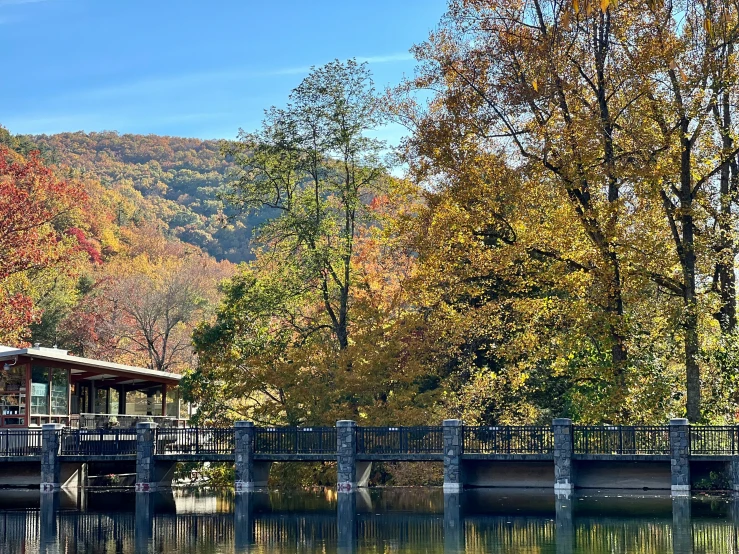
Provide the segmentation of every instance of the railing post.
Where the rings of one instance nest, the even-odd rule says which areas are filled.
[[[675,418],[670,420],[669,431],[671,459],[671,490],[673,494],[689,494],[690,486],[689,450],[690,438],[690,425],[688,420],[684,418]]]
[[[352,493],[356,487],[356,455],[357,451],[356,436],[356,423],[351,420],[340,420],[336,422],[337,434],[337,491],[340,493]]]
[[[59,460],[60,448],[60,436],[63,425],[51,423],[42,425],[42,446],[41,469],[41,477],[40,490],[43,492],[53,492],[60,488],[60,464]]]
[[[552,423],[554,443],[554,449],[553,456],[554,460],[555,480],[554,486],[555,492],[565,493],[573,491],[574,486],[574,472],[572,463],[573,447],[573,432],[572,421],[567,418],[555,418]]]
[[[150,492],[156,490],[155,459],[155,434],[157,425],[152,422],[138,422],[136,426],[137,443],[136,462],[136,481],[135,490],[138,492]]]
[[[462,491],[464,487],[464,478],[462,469],[463,437],[463,421],[458,419],[448,419],[443,421],[444,473],[444,478],[443,489],[445,493],[456,493]]]
[[[242,492],[251,491],[257,488],[266,486],[266,483],[257,483],[255,479],[254,469],[255,433],[255,427],[252,421],[237,421],[234,425],[235,453],[235,487],[237,492]]]

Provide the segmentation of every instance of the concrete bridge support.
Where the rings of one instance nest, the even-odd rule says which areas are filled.
[[[555,478],[554,485],[555,492],[568,493],[573,492],[575,479],[572,460],[573,452],[573,437],[572,420],[565,418],[555,418],[552,423],[554,447],[553,453]]]
[[[357,464],[356,455],[357,451],[356,438],[356,423],[351,420],[341,420],[336,422],[337,438],[337,491],[340,493],[350,493],[354,492],[357,486]]]
[[[556,554],[571,554],[574,552],[575,538],[573,518],[573,511],[572,494],[565,492],[557,492],[555,495],[556,527]]]
[[[136,492],[151,492],[156,490],[157,483],[155,473],[156,466],[154,457],[155,451],[155,430],[157,426],[154,422],[138,422],[136,429],[137,446],[136,455],[136,483],[135,488]],[[137,508],[138,506],[138,496],[137,498]]]
[[[40,520],[39,529],[40,553],[49,553],[58,552],[57,535],[57,514],[60,503],[59,495],[56,491],[42,491],[40,498],[40,510],[39,514]],[[47,493],[52,492],[52,494]]]
[[[249,547],[253,545],[255,541],[255,536],[254,505],[256,500],[255,495],[258,494],[250,491],[242,491],[235,494],[234,517],[234,532],[235,544],[237,551],[248,551]]]
[[[356,547],[357,535],[356,513],[357,511],[357,499],[356,494],[339,494],[337,501],[337,552],[347,554],[354,552]]]
[[[135,503],[135,517],[134,540],[136,552],[149,552],[153,534],[154,510],[155,496],[147,493],[151,491],[139,492],[137,489]]]
[[[462,506],[462,498],[464,493],[460,492],[444,492],[444,552],[453,553],[458,553],[465,552],[465,547],[466,543],[464,521]]]
[[[44,424],[42,427],[42,446],[41,469],[41,477],[40,490],[43,492],[53,492],[58,490],[61,486],[60,470],[61,470],[59,458],[60,451],[61,431],[64,426],[61,424]]]
[[[462,462],[463,442],[463,421],[456,419],[443,420],[443,444],[444,478],[443,489],[445,493],[457,493],[463,490],[465,482]]]
[[[689,460],[690,448],[690,426],[688,420],[683,418],[675,418],[670,420],[669,429],[669,437],[671,457],[671,490],[672,494],[690,494],[690,464]]]
[[[266,487],[268,483],[269,473],[271,462],[254,460],[255,448],[255,428],[253,423],[248,421],[240,421],[235,423],[234,433],[235,447],[235,487],[237,492],[250,491]]]
[[[731,480],[732,486],[733,491],[739,492],[739,456],[734,455],[728,465],[729,475]]]
[[[672,530],[673,551],[683,553],[693,553],[693,542],[691,516],[691,497],[687,494],[680,494],[672,498],[673,519]]]

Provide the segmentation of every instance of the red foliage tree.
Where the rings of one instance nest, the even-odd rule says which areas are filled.
[[[4,147],[0,147],[0,306],[0,341],[18,343],[27,327],[33,320],[35,313],[32,301],[26,291],[17,290],[12,281],[12,276],[34,270],[38,271],[63,265],[70,250],[60,246],[61,234],[56,225],[64,215],[82,205],[86,197],[85,192],[78,184],[57,179],[52,171],[43,164],[37,152],[32,152],[26,161]]]

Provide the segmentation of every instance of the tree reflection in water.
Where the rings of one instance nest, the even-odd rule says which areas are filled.
[[[128,554],[147,552],[168,553],[260,552],[267,554],[309,552],[400,552],[631,553],[657,554],[699,552],[738,554],[736,524],[739,520],[739,502],[729,497],[676,497],[618,492],[613,494],[556,496],[548,491],[498,490],[476,490],[446,495],[435,489],[385,489],[337,495],[332,491],[235,493],[207,491],[182,491],[150,493],[117,492],[41,493],[33,492],[0,495],[0,553],[84,553],[113,552]]]

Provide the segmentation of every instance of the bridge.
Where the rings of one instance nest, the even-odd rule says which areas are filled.
[[[550,426],[466,426],[459,420],[445,420],[441,426],[407,427],[362,427],[351,421],[338,421],[335,427],[259,427],[250,422],[236,422],[233,428],[160,428],[153,422],[141,422],[133,429],[72,429],[49,423],[41,429],[0,430],[0,484],[37,484],[45,491],[85,484],[86,468],[102,464],[108,473],[134,473],[136,490],[146,492],[170,485],[175,462],[234,462],[238,492],[265,488],[272,462],[336,462],[338,492],[351,492],[366,486],[373,461],[437,462],[444,465],[444,492],[459,492],[465,487],[552,487],[559,492],[569,492],[576,488],[666,489],[675,494],[688,494],[693,484],[713,471],[725,474],[734,490],[739,490],[739,426],[692,426],[684,419],[674,419],[664,426],[579,426],[566,419],[555,419]]]

